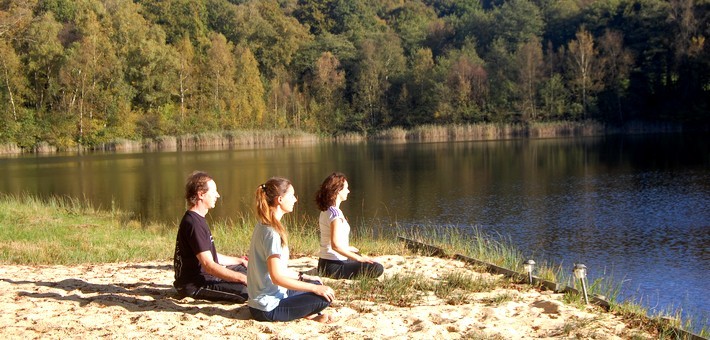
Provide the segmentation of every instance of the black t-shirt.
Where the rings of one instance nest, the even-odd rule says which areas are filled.
[[[204,271],[196,256],[199,253],[209,250],[212,254],[213,260],[217,263],[217,254],[211,232],[204,217],[195,212],[188,210],[182,218],[177,235],[174,257],[174,263],[175,279],[174,286],[179,290],[184,290],[190,293],[193,292],[205,284],[206,280],[211,277]]]

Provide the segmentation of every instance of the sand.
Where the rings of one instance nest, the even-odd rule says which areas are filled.
[[[298,339],[526,339],[590,338],[603,339],[651,338],[650,334],[630,327],[619,318],[594,306],[580,308],[562,303],[562,295],[530,288],[523,284],[474,294],[468,303],[451,305],[431,294],[412,307],[398,307],[388,304],[354,300],[349,301],[337,300],[326,311],[338,319],[332,324],[323,324],[308,320],[298,320],[286,323],[257,322],[251,319],[246,305],[216,303],[188,298],[176,300],[172,286],[173,272],[170,262],[145,262],[66,266],[36,266],[0,265],[0,339],[55,338],[197,338]],[[468,272],[483,279],[490,278],[491,274],[472,271],[468,265],[458,260],[420,256],[384,256],[375,258],[385,266],[385,275],[414,274],[437,280],[450,271]],[[317,265],[317,258],[304,257],[290,261],[292,266],[304,271]],[[500,295],[509,295],[509,300],[498,303],[490,302]]]

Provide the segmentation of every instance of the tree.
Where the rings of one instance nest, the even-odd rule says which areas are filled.
[[[244,46],[250,49],[260,64],[260,72],[268,79],[273,78],[277,69],[288,67],[299,49],[310,40],[307,28],[303,26],[294,18],[286,16],[275,0],[262,1],[251,1],[238,5],[226,4],[218,0],[211,0],[211,4],[217,2],[218,6],[210,9],[210,24],[236,46]]]
[[[259,127],[263,126],[266,108],[264,98],[265,91],[262,83],[257,61],[249,48],[242,47],[238,47],[235,52],[236,58],[235,68],[237,71],[234,80],[235,91],[234,96],[235,105],[234,110],[231,114],[238,117],[237,122],[241,123],[242,126]],[[238,124],[229,124],[228,127],[234,128]]]
[[[604,72],[605,83],[614,98],[615,108],[617,112],[619,120],[624,120],[621,102],[621,98],[625,96],[629,85],[629,74],[634,61],[633,55],[623,44],[623,36],[620,32],[616,31],[607,30],[599,40],[600,57]]]
[[[52,110],[53,101],[60,91],[57,83],[58,75],[63,56],[64,48],[58,37],[63,26],[55,20],[53,14],[48,12],[36,19],[27,29],[22,49],[23,63],[25,64],[31,90],[28,100],[29,104],[33,105],[38,113]]]
[[[62,111],[66,113],[68,119],[76,124],[76,131],[70,134],[77,143],[88,145],[93,145],[99,142],[105,141],[107,133],[106,128],[109,115],[116,111],[115,103],[122,98],[117,96],[116,85],[121,83],[123,76],[116,53],[97,16],[93,9],[84,7],[77,14],[77,26],[80,39],[72,44],[67,52],[66,60],[59,72],[59,80],[63,90],[61,105]],[[61,138],[67,137],[68,130],[60,134]],[[65,139],[63,143],[69,142]]]
[[[106,29],[109,33],[109,37],[114,46],[118,60],[116,65],[122,72],[123,81],[116,80],[112,88],[116,101],[115,113],[109,114],[107,120],[113,134],[119,137],[128,137],[136,134],[136,124],[140,125],[142,136],[174,134],[180,130],[177,126],[177,113],[173,106],[173,97],[177,92],[174,85],[178,83],[177,76],[177,52],[165,44],[166,36],[161,27],[148,21],[142,16],[140,6],[129,0],[103,0],[107,12],[113,13],[109,17]]]
[[[320,58],[315,62],[313,78],[310,82],[314,100],[318,103],[318,110],[315,114],[319,129],[327,133],[334,133],[343,120],[342,112],[345,103],[343,101],[343,92],[345,88],[345,74],[341,67],[340,62],[331,52],[323,52]]]
[[[178,41],[185,36],[189,36],[199,40],[207,36],[208,32],[207,17],[208,13],[207,11],[208,7],[205,0],[138,0],[146,10],[144,13],[147,19],[152,22],[161,25],[166,33],[167,42],[172,44]]]
[[[491,119],[500,122],[511,121],[518,121],[521,117],[520,112],[516,110],[515,100],[520,91],[520,84],[518,84],[518,78],[514,55],[508,48],[508,44],[503,39],[496,39],[491,45],[489,50],[485,57],[486,64],[485,67],[488,75],[490,91],[490,104],[488,108],[491,115]]]
[[[544,26],[539,8],[535,4],[528,0],[513,0],[504,2],[503,5],[493,11],[493,40],[500,39],[505,42],[508,51],[513,52],[517,47],[533,38],[540,36]]]
[[[702,114],[706,112],[709,104],[708,95],[708,83],[710,70],[707,55],[707,49],[704,45],[706,37],[710,32],[707,28],[708,10],[710,6],[707,1],[681,0],[671,0],[668,21],[672,30],[668,33],[672,36],[671,45],[674,52],[672,70],[674,74],[672,86],[672,97],[673,109],[680,107],[688,108],[683,111],[694,111]],[[700,21],[696,16],[701,17]]]
[[[405,61],[398,37],[391,32],[386,32],[364,40],[360,47],[360,58],[356,72],[356,80],[354,86],[355,93],[354,100],[354,109],[364,125],[360,127],[376,128],[382,125],[386,126],[391,120],[390,113],[388,109],[389,93],[390,87],[394,78],[401,76],[405,66]]]
[[[276,71],[275,77],[269,81],[269,88],[267,91],[266,108],[266,115],[265,120],[270,121],[273,128],[281,128],[286,127],[290,124],[298,124],[295,120],[295,112],[293,104],[293,97],[295,94],[289,72],[282,68]]]
[[[211,111],[219,127],[231,126],[235,126],[236,122],[233,117],[228,116],[228,112],[235,112],[234,94],[237,92],[234,85],[234,79],[237,71],[235,64],[233,50],[233,45],[227,41],[225,37],[221,34],[213,33],[210,39],[211,41],[204,60],[202,75],[200,83],[200,92],[202,96],[203,104],[201,110]],[[203,117],[203,124],[210,124],[208,117]]]
[[[37,0],[5,0],[0,3],[0,38],[4,38],[8,40],[16,38],[19,32],[24,31],[33,19],[33,15],[32,10],[36,5]]]
[[[432,50],[427,48],[421,48],[415,52],[411,62],[411,93],[410,97],[412,101],[411,107],[413,111],[406,119],[407,124],[420,124],[432,121],[437,102],[441,98],[437,98],[435,90],[434,69],[435,65]]]
[[[530,41],[521,44],[516,52],[516,68],[518,71],[519,87],[521,100],[519,106],[523,115],[524,119],[530,118],[537,119],[537,94],[539,89],[539,85],[543,80],[543,57],[541,45],[537,38],[533,37]]]
[[[477,55],[474,41],[468,41],[461,50],[450,50],[445,57],[440,59],[436,69],[438,105],[436,109],[435,119],[442,123],[459,123],[480,121],[484,119],[483,114],[483,109],[487,104],[489,93],[489,73],[484,67],[484,61]]]
[[[21,67],[21,62],[13,47],[3,39],[0,39],[0,118],[5,125],[8,122],[19,122],[18,111],[23,104],[26,86]],[[6,113],[10,113],[9,117]]]
[[[404,48],[408,55],[411,54],[425,42],[428,34],[430,25],[437,19],[436,14],[432,8],[427,6],[421,2],[408,2],[387,15],[391,21],[391,25],[397,34],[401,37]]]
[[[543,115],[548,119],[553,120],[559,120],[564,119],[569,110],[569,96],[568,91],[564,84],[564,80],[561,74],[557,73],[554,73],[541,84],[540,95],[542,102]]]
[[[544,79],[540,85],[541,87],[539,91],[542,106],[541,107],[540,119],[557,120],[568,118],[570,103],[570,95],[563,76],[565,69],[566,48],[562,45],[556,52],[551,41],[548,41],[547,48],[544,60]]]
[[[328,15],[332,6],[332,0],[315,1],[316,0],[298,0],[298,5],[293,15],[303,24],[308,26],[312,35],[319,35],[325,32],[330,32],[335,27],[336,23],[334,19],[329,17]]]
[[[180,105],[180,122],[183,123],[187,111],[195,107],[195,103],[192,103],[193,93],[196,89],[197,73],[195,62],[195,54],[194,49],[189,37],[185,36],[176,44],[175,48],[177,52],[177,60],[178,94]]]
[[[594,95],[604,87],[601,81],[603,73],[598,55],[598,51],[595,47],[593,37],[589,32],[582,28],[577,32],[575,40],[569,42],[568,47],[567,60],[568,70],[568,78],[578,101],[582,117],[582,119],[586,119],[590,106],[595,100]]]

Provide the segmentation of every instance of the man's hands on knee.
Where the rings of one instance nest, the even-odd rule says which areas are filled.
[[[238,263],[226,263],[223,265],[215,262],[210,251],[206,251],[196,254],[198,260],[207,273],[213,276],[229,282],[237,282],[247,284],[247,278],[245,274],[228,269],[224,265],[235,264],[241,264],[246,267],[248,262],[241,258],[222,256],[217,256],[221,261],[224,257],[226,261],[228,258],[240,260],[238,261],[233,261]]]

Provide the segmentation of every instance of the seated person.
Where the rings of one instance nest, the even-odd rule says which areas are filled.
[[[341,279],[350,279],[359,276],[380,277],[384,271],[383,265],[366,256],[360,255],[358,249],[349,245],[350,226],[339,207],[341,203],[346,200],[349,193],[347,178],[341,173],[334,172],[325,179],[316,195],[316,203],[321,211],[319,219],[320,233],[320,246],[318,268],[319,273],[326,277]]]
[[[284,215],[293,211],[294,205],[297,201],[294,189],[290,181],[284,178],[274,177],[258,187],[256,192],[257,220],[249,248],[250,265],[248,269],[249,287],[249,297],[248,304],[251,315],[258,321],[288,321],[303,318],[325,323],[333,321],[331,315],[322,313],[336,297],[333,288],[323,285],[319,277],[312,277],[303,273],[297,273],[288,268],[289,254],[287,231],[281,220]]]
[[[180,298],[187,296],[198,299],[244,303],[248,297],[246,284],[247,260],[217,253],[212,235],[205,218],[209,210],[215,207],[216,200],[220,197],[215,182],[207,173],[196,171],[191,174],[186,183],[186,199],[190,207],[183,217],[178,230],[174,258],[175,279],[174,284]]]

